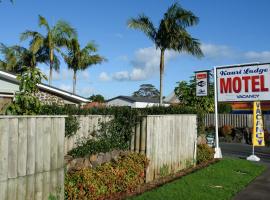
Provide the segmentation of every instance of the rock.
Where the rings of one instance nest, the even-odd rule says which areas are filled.
[[[92,154],[94,155],[90,155],[89,160],[91,162],[93,162],[97,160],[97,154]]]
[[[105,154],[103,153],[99,153],[97,156],[96,163],[97,161],[98,165],[100,165],[104,162],[104,158]]]
[[[95,168],[100,165],[99,164],[97,161],[93,161],[92,163],[91,161],[92,168]]]
[[[88,158],[85,158],[83,164],[84,168],[91,168],[92,166]]]
[[[66,167],[68,172],[69,170],[70,172],[70,170],[75,168],[76,160],[75,159],[67,163]]]
[[[73,157],[69,155],[65,155],[64,158],[64,160],[66,164],[72,161],[73,159]]]
[[[105,153],[103,159],[103,163],[108,162],[110,162],[112,157],[111,158],[111,154],[112,153],[109,152]]]
[[[125,151],[121,150],[119,154],[119,156],[127,156],[129,153],[129,151]]]
[[[207,144],[207,140],[205,135],[203,134],[202,134],[198,136],[197,140],[197,144]]]
[[[76,170],[80,170],[84,168],[84,158],[78,158],[73,160],[76,160],[75,168]]]

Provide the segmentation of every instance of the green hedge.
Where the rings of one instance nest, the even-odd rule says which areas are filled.
[[[78,108],[74,106],[67,106],[47,105],[43,105],[41,110],[39,114],[44,115],[121,115],[125,114],[132,115],[156,115],[161,114],[159,115],[166,114],[196,114],[197,112],[195,108],[184,106],[180,106],[158,107],[141,108],[119,107],[113,107],[91,108],[88,109]]]
[[[96,168],[97,169],[89,168],[85,169],[71,173],[66,174],[65,179],[65,199],[71,200],[72,199],[90,199],[94,200],[99,199],[109,199],[114,196],[123,192],[128,192],[133,190],[139,185],[143,183],[145,179],[145,170],[147,166],[148,162],[147,158],[143,155],[135,153],[131,153],[126,156],[122,156],[117,162],[112,162],[106,163]]]

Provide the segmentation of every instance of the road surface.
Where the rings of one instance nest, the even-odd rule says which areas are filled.
[[[246,159],[252,152],[252,145],[233,143],[220,143],[220,145],[223,157],[224,156],[230,156],[242,158]],[[255,155],[257,155],[263,162],[270,163],[270,148],[268,147],[255,147]]]

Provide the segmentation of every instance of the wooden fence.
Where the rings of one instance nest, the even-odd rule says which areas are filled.
[[[64,176],[64,139],[65,121],[64,117],[58,116],[37,116],[33,117],[21,116],[0,116],[0,199],[6,200],[29,199],[48,199],[49,193],[55,193],[60,188],[59,194],[63,200]]]
[[[243,127],[241,128],[248,127],[253,127],[253,115],[251,114],[220,114],[218,115],[219,123],[219,127],[226,125],[229,125],[235,127]],[[205,126],[208,126],[215,125],[215,115],[213,114],[206,114],[204,118],[204,122]],[[267,130],[270,130],[270,115],[264,115],[264,125]]]
[[[161,176],[169,174],[195,164],[196,156],[196,140],[197,136],[196,115],[152,115],[142,118],[141,123],[138,123],[134,131],[134,135],[131,141],[131,150],[142,153],[146,154],[150,162],[146,172],[146,181],[148,182],[153,180]]]
[[[84,138],[90,138],[92,137],[92,133],[98,130],[101,122],[108,122],[112,117],[113,116],[101,115],[89,115],[85,116],[76,116],[79,121],[79,124],[80,128],[75,135],[69,138],[65,138],[65,154],[67,154],[67,152],[71,150],[77,146],[77,142]]]

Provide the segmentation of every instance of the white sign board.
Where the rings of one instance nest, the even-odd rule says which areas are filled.
[[[249,101],[259,101],[270,100],[270,64],[265,64],[263,65],[253,65],[247,66],[249,65],[238,67],[230,67],[216,68],[217,88],[218,102]]]
[[[195,73],[196,79],[196,96],[207,96],[208,94],[208,71],[205,71],[201,72],[197,72]]]

